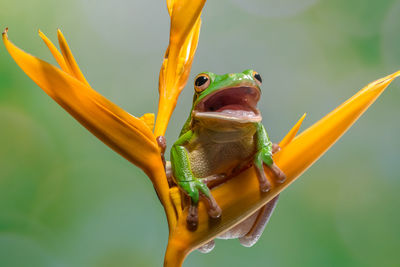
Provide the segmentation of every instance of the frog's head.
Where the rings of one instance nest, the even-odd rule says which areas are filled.
[[[192,116],[198,120],[215,120],[228,122],[245,123],[253,123],[261,121],[261,116],[257,106],[261,93],[260,87],[262,82],[261,76],[256,72],[252,70],[246,70],[241,73],[233,73],[221,75],[217,75],[209,72],[204,72],[197,75],[194,81],[194,86],[195,92],[192,110]]]

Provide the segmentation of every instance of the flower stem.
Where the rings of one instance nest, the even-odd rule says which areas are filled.
[[[164,267],[181,267],[185,259],[189,252],[189,250],[188,252],[186,247],[185,249],[184,243],[178,242],[179,239],[174,239],[170,237],[165,255],[164,262]]]

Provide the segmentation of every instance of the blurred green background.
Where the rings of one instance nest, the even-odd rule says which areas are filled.
[[[163,210],[149,180],[142,172],[101,143],[74,120],[33,83],[17,66],[1,44],[0,49],[0,267],[29,266],[161,266],[167,241],[167,225]],[[367,1],[363,0],[209,0],[205,6],[200,41],[189,84],[182,94],[167,133],[169,147],[176,138],[188,114],[191,103],[193,76],[202,71],[224,73],[253,68],[262,75],[264,93],[260,104],[266,127],[273,141],[279,141],[304,112],[309,113],[302,129],[312,124],[371,81],[400,69],[400,0]],[[237,240],[219,240],[214,251],[206,255],[194,251],[183,266],[399,266],[400,258],[400,164],[399,81],[393,83],[371,108],[338,143],[294,184],[283,193],[278,207],[260,241],[251,249],[241,247]],[[168,40],[169,22],[165,1],[99,0],[0,0],[0,28],[8,26],[10,39],[24,50],[54,63],[49,52],[36,34],[39,28],[56,42],[56,28],[62,29],[86,77],[95,89],[131,113],[137,115],[156,111],[158,74]]]

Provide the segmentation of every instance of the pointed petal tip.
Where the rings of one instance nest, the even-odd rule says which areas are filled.
[[[7,37],[8,31],[8,27],[6,27],[4,31],[2,33],[3,38],[7,38],[8,36]]]
[[[43,40],[46,38],[45,34],[39,29],[38,28],[38,33],[39,37]]]
[[[395,72],[382,78],[375,81],[369,84],[370,86],[374,86],[380,84],[387,84],[391,82],[396,78],[400,76],[400,70],[399,70]],[[378,89],[381,87],[378,87],[374,89]]]
[[[65,39],[61,30],[59,29],[61,28],[57,28],[57,36],[58,40],[63,39]]]
[[[299,120],[299,121],[300,126],[305,119],[307,115],[306,111],[301,117]]]
[[[39,29],[38,32],[39,37],[43,40],[45,41],[47,38],[45,34]]]
[[[293,140],[296,136],[305,118],[307,113],[304,113],[302,116],[292,128],[287,134],[281,141],[279,144],[281,147],[282,148],[286,146],[293,141]]]
[[[43,40],[47,39],[46,35],[39,29],[38,32],[39,37]]]
[[[397,71],[389,76],[391,77],[389,78],[394,79],[400,76],[400,70]]]

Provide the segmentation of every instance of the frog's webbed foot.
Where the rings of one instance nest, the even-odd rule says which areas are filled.
[[[208,253],[212,251],[214,249],[215,245],[215,241],[213,240],[210,241],[197,249],[202,253]]]
[[[207,210],[210,217],[214,219],[219,218],[221,215],[222,211],[212,195],[208,187],[200,180],[197,179],[192,181],[186,182],[181,182],[180,185],[187,193],[190,198],[190,204],[187,217],[187,225],[189,230],[193,231],[197,229],[198,221],[198,207],[199,195],[206,201]]]
[[[259,181],[260,189],[263,192],[268,192],[270,188],[270,183],[267,178],[262,167],[261,168],[257,167],[255,168],[257,176],[257,177]],[[272,163],[269,165],[266,166],[271,169],[277,182],[282,183],[286,180],[286,176],[283,172],[275,163]]]
[[[266,148],[262,149],[256,153],[254,160],[255,168],[256,172],[259,182],[260,186],[260,190],[263,192],[268,192],[270,188],[270,183],[267,178],[264,172],[263,165],[263,164],[267,165],[267,166],[273,173],[277,182],[282,183],[286,180],[286,176],[274,162],[272,158],[272,153]],[[275,145],[275,151],[280,149],[279,145]]]

